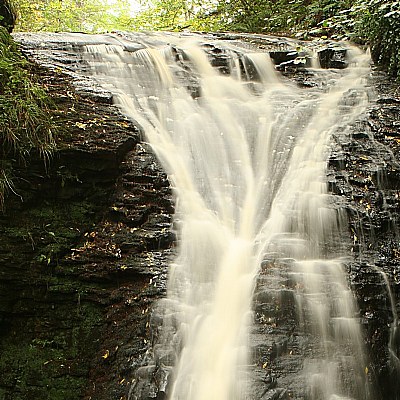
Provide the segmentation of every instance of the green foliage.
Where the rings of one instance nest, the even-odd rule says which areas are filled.
[[[213,0],[156,0],[152,1],[142,1],[142,12],[130,19],[130,28],[134,30],[158,30],[179,31],[185,29],[198,30],[206,30],[208,31],[221,29],[221,25],[215,17],[217,14],[217,2]]]
[[[0,26],[0,209],[4,204],[4,197],[7,190],[13,190],[12,179],[12,164],[25,162],[32,151],[37,151],[47,163],[54,148],[55,144],[53,136],[51,119],[49,115],[49,105],[45,91],[33,81],[29,73],[29,64],[18,50],[17,46],[5,29]]]
[[[145,3],[146,9],[133,20],[135,29],[181,29],[187,27],[193,29],[199,27],[205,30],[226,30],[252,32],[290,32],[316,25],[320,22],[334,15],[351,4],[350,0],[277,0],[273,1],[257,0],[229,0],[225,1],[211,0],[200,1],[188,0],[157,0]]]
[[[142,11],[133,16],[128,2],[121,0],[110,1],[106,0],[12,0],[18,10],[19,18],[16,29],[31,31],[43,30],[50,31],[71,31],[100,32],[112,30],[162,30],[179,31],[185,29],[207,31],[234,31],[275,33],[301,36],[305,38],[312,36],[327,36],[337,39],[349,38],[357,42],[369,43],[375,60],[386,67],[394,75],[398,75],[399,63],[399,27],[400,21],[399,1],[387,0],[206,0],[139,0]]]
[[[225,30],[234,31],[276,33],[294,35],[305,38],[316,36],[326,36],[335,39],[350,39],[356,42],[370,44],[374,60],[385,67],[391,74],[400,78],[399,66],[400,58],[400,1],[382,0],[281,0],[268,1],[262,0],[223,0],[147,0],[144,11],[131,20],[131,28],[138,30],[180,30],[184,29],[212,31]]]
[[[46,31],[55,32],[60,31],[100,32],[126,28],[130,20],[129,10],[130,11],[129,3],[123,0],[115,0],[113,9],[106,0],[44,0],[40,1],[22,0],[13,0],[19,16],[15,29],[19,31]]]
[[[343,9],[339,11],[333,16],[321,21],[318,26],[314,31],[323,32],[330,35],[332,38],[349,39],[359,43],[366,43],[370,45],[373,59],[379,64],[385,67],[391,75],[395,76],[400,80],[400,1],[376,0],[358,0],[349,8]]]
[[[400,79],[400,1],[369,0],[366,4],[366,11],[360,15],[360,21],[359,28],[360,34],[366,38],[371,45],[371,50],[373,58],[379,63],[387,67],[389,73]]]

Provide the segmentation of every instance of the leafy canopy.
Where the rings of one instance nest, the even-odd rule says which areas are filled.
[[[52,32],[63,31],[90,32],[102,32],[114,29],[128,29],[127,25],[130,18],[129,14],[130,10],[129,1],[121,0],[80,0],[12,0],[18,14],[17,23],[15,29],[19,31],[48,31]]]
[[[305,38],[312,36],[329,36],[335,39],[350,39],[356,42],[370,44],[374,60],[386,67],[389,73],[400,79],[400,1],[386,0],[224,0],[147,0],[144,4],[145,10],[131,20],[131,29],[179,30],[184,29],[212,31],[222,30],[289,34]]]
[[[18,12],[17,30],[34,31],[40,30],[51,31],[68,31],[101,32],[115,30],[181,30],[186,29],[198,31],[236,31],[274,33],[293,35],[305,38],[312,36],[328,36],[338,39],[348,38],[358,42],[371,44],[373,58],[386,67],[391,74],[399,76],[400,2],[391,0],[166,0],[137,0],[139,12],[133,13],[129,1],[123,0],[11,0]]]

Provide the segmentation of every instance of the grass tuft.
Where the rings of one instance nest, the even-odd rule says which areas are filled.
[[[4,207],[5,194],[9,191],[14,191],[12,181],[12,163],[25,164],[29,159],[32,152],[38,152],[47,166],[55,147],[53,130],[54,125],[51,116],[51,106],[50,101],[45,91],[39,84],[35,82],[30,71],[30,65],[20,52],[17,45],[9,34],[6,29],[0,26],[0,210]]]

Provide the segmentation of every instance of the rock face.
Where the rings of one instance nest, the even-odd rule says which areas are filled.
[[[400,246],[398,233],[400,206],[399,198],[400,144],[400,111],[399,107],[400,93],[398,85],[393,85],[385,75],[376,70],[372,72],[371,81],[376,98],[371,104],[364,118],[357,122],[348,138],[336,143],[329,160],[328,184],[330,189],[346,209],[349,220],[349,252],[352,256],[346,263],[350,284],[357,300],[369,359],[365,369],[373,390],[370,398],[396,400],[400,399],[399,367],[400,341],[398,325],[398,317],[400,310]],[[301,376],[303,354],[311,350],[304,334],[298,330],[298,318],[295,312],[295,302],[293,286],[287,272],[289,266],[266,263],[261,269],[254,301],[256,321],[253,334],[253,352],[263,366],[255,369],[255,375],[260,388],[258,399],[281,399],[304,398],[298,395],[304,390],[300,379],[297,383],[293,376]],[[300,71],[296,74],[285,73],[301,86],[305,83],[313,84],[312,74]],[[270,276],[280,276],[280,279],[268,285],[269,290],[263,290],[263,283]]]
[[[76,86],[70,85],[71,76],[61,72],[56,59],[69,54],[67,48],[61,44],[52,50],[54,64],[36,68],[36,74],[48,88],[57,109],[55,117],[60,133],[58,150],[48,166],[34,156],[28,166],[20,166],[16,180],[16,194],[11,194],[4,213],[0,215],[0,373],[0,399],[25,400],[128,399],[132,381],[151,340],[150,312],[155,300],[165,294],[167,263],[173,252],[174,235],[172,227],[173,201],[167,178],[149,148],[141,142],[141,135],[133,122],[125,119],[111,103],[110,96],[84,80]],[[342,198],[349,215],[353,258],[348,264],[350,282],[357,296],[370,358],[366,373],[380,390],[373,399],[399,400],[400,389],[389,353],[388,341],[392,340],[392,350],[399,354],[400,339],[388,329],[396,321],[388,294],[390,286],[396,310],[400,310],[399,255],[398,225],[400,185],[399,151],[400,141],[400,94],[386,78],[375,73],[377,101],[373,102],[365,121],[359,122],[346,142],[338,143],[330,158],[329,189]],[[289,381],[292,376],[301,373],[303,338],[298,334],[293,291],[282,273],[282,279],[269,291],[258,290],[254,300],[256,322],[252,338],[253,353],[257,361],[255,397],[264,400],[296,398],[296,382]],[[270,54],[282,72],[301,86],[313,85],[312,74],[305,71],[302,52],[284,50]],[[319,56],[325,67],[344,67],[343,52],[329,48]],[[209,48],[215,66],[224,71],[227,59],[215,48]],[[286,267],[266,264],[261,267],[260,280],[265,279],[272,269]],[[148,399],[160,399],[164,395],[148,389]],[[260,38],[246,38],[252,41],[263,43]],[[237,36],[224,39],[238,40]]]
[[[346,198],[349,203],[348,212],[353,243],[352,250],[354,258],[349,267],[350,282],[357,296],[361,318],[366,334],[367,346],[370,350],[370,369],[371,379],[376,379],[380,393],[376,394],[377,398],[399,400],[400,396],[399,366],[400,344],[397,327],[400,310],[400,249],[399,236],[400,204],[399,200],[400,186],[400,111],[399,107],[400,97],[399,86],[391,84],[387,77],[375,70],[372,77],[377,99],[372,104],[364,121],[360,122],[347,143],[343,143],[340,160],[332,156],[331,163],[334,168],[334,181],[333,190]],[[397,360],[392,358],[391,351],[396,355]]]
[[[36,73],[49,90],[57,108],[56,123],[60,129],[59,148],[46,169],[41,160],[33,158],[29,165],[20,167],[14,194],[9,197],[5,212],[1,214],[0,289],[0,399],[70,399],[87,398],[98,399],[123,398],[129,381],[131,358],[140,353],[149,337],[146,325],[151,299],[165,290],[157,285],[157,278],[164,269],[173,239],[170,228],[173,209],[168,182],[148,148],[139,143],[140,134],[133,124],[122,117],[116,108],[98,98],[78,95],[68,82],[69,78],[38,67]]]

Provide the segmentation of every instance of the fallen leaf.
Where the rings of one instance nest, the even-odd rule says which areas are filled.
[[[108,358],[110,354],[109,350],[106,350],[105,354],[103,355],[102,356],[103,359],[107,359]]]

